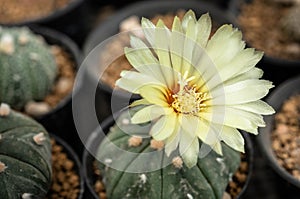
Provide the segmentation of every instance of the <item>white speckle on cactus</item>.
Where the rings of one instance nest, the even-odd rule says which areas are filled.
[[[152,139],[150,142],[150,147],[157,150],[162,150],[164,147],[164,142],[163,141],[159,141]]]
[[[180,168],[178,169],[182,168],[183,164],[183,159],[182,161],[181,157],[177,156],[178,157],[174,157],[172,160],[172,163],[175,168]]]
[[[232,181],[233,173],[229,173],[229,181]]]
[[[46,139],[45,134],[43,132],[39,132],[41,133],[37,134],[34,136],[33,137],[34,142],[38,145],[42,145]]]
[[[129,138],[128,141],[128,145],[131,147],[136,147],[142,144],[142,137],[140,136],[133,136]]]
[[[15,82],[19,82],[21,79],[20,75],[16,74],[13,75],[13,79]]]
[[[139,175],[140,181],[143,183],[141,184],[145,184],[147,180],[147,176],[144,174],[140,174],[142,175]]]
[[[191,194],[187,193],[187,198],[189,199],[193,199],[193,196]]]
[[[39,55],[36,53],[32,52],[29,54],[29,58],[34,61],[38,61],[39,59]]]
[[[0,161],[0,173],[4,172],[7,168],[7,167],[4,163]]]
[[[21,33],[18,39],[18,41],[20,45],[24,45],[28,43],[29,42],[29,38],[27,34],[25,33]]]
[[[10,110],[11,110],[9,105],[4,103],[1,103],[0,106],[0,117],[8,116],[10,114]]]
[[[0,40],[0,52],[10,55],[14,53],[15,49],[15,46],[13,36],[9,34],[3,34]]]
[[[33,116],[38,116],[48,113],[51,109],[50,105],[44,102],[38,102],[30,101],[32,102],[28,102],[25,106],[25,112],[30,115]]]
[[[28,193],[23,193],[22,195],[22,199],[32,199],[32,194]]]
[[[226,169],[226,164],[225,166],[224,159],[222,158],[218,158],[220,157],[216,158],[216,161],[221,164],[221,172],[220,170],[221,174],[223,174],[225,169]]]
[[[108,158],[107,158],[104,160],[105,164],[111,164],[112,163],[112,159]]]
[[[127,125],[130,123],[130,120],[126,118],[125,117],[122,121],[122,124]]]

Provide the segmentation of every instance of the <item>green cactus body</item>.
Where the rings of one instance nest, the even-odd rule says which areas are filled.
[[[161,169],[149,172],[139,173],[123,172],[130,167],[134,168],[138,165],[162,164],[168,157],[163,152],[157,153],[149,160],[139,158],[141,153],[156,151],[150,145],[151,138],[144,138],[140,146],[134,147],[130,147],[127,142],[132,135],[138,135],[145,136],[150,129],[150,125],[143,125],[145,126],[131,124],[123,121],[130,121],[129,117],[122,114],[118,119],[115,126],[111,128],[107,138],[101,144],[98,149],[97,158],[100,162],[109,162],[109,166],[102,163],[98,163],[106,188],[107,195],[109,199],[132,198],[150,199],[154,198],[159,199],[177,199],[186,198],[190,199],[195,198],[199,199],[222,198],[224,192],[228,184],[231,177],[235,172],[239,166],[240,162],[240,153],[233,150],[225,144],[222,144],[223,156],[217,155],[214,151],[210,151],[210,153],[203,158],[199,159],[197,165],[189,169],[184,165],[180,168],[176,167],[173,163]],[[112,146],[114,145],[126,151],[132,152],[136,154],[132,156],[127,156],[125,152],[121,153]],[[114,165],[118,165],[118,170],[114,169]]]
[[[45,129],[40,125],[31,119],[16,112],[11,111],[7,116],[0,116],[0,133],[1,137],[0,142],[0,161],[1,165],[0,174],[0,198],[18,199],[23,198],[45,198],[46,194],[50,188],[52,172],[51,165],[51,147],[50,138]],[[39,134],[43,136],[39,140],[36,139]]]
[[[16,27],[14,28],[0,27],[0,98],[0,102],[4,102],[10,104],[14,109],[22,109],[28,101],[34,100],[38,101],[44,99],[44,98],[51,88],[55,79],[57,71],[57,65],[48,45],[44,41],[41,37],[34,34],[27,28],[22,28]]]

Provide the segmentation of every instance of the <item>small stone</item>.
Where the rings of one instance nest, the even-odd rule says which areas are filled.
[[[60,78],[57,83],[57,85],[56,90],[57,88],[57,93],[62,94],[64,94],[69,93],[69,92],[72,88],[73,84],[72,80],[68,78]]]
[[[33,137],[34,142],[39,145],[42,145],[46,139],[45,134],[42,132],[38,134]]]
[[[32,102],[28,102],[25,106],[25,112],[30,115],[33,116],[38,116],[48,113],[51,109],[51,108],[47,103],[43,102],[38,102],[30,101]]]
[[[0,173],[4,172],[7,168],[7,167],[4,163],[0,161]]]
[[[10,114],[10,110],[11,110],[9,105],[4,103],[1,103],[0,108],[0,117],[8,116]]]
[[[183,164],[183,163],[182,159],[178,156],[176,158],[175,156],[172,160],[172,164],[173,164],[175,168],[180,168],[178,169],[182,168]]]
[[[100,192],[105,190],[103,183],[99,180],[97,180],[94,186],[96,192]]]
[[[140,136],[133,136],[129,138],[128,141],[128,145],[131,147],[136,147],[142,144],[142,137]]]
[[[152,139],[150,142],[150,147],[157,150],[162,150],[164,147],[164,142],[163,141],[159,141]]]
[[[13,54],[15,50],[15,46],[13,36],[9,34],[5,34],[1,37],[0,42],[0,52],[4,53],[8,55],[12,55]]]

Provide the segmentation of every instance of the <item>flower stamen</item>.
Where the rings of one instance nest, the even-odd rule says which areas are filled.
[[[180,73],[178,77],[179,78],[178,83],[179,87],[179,91],[172,95],[172,101],[171,105],[174,109],[177,112],[185,114],[188,114],[197,115],[206,105],[202,102],[207,99],[207,93],[198,92],[195,86],[189,86],[188,83],[196,77],[194,76],[190,76],[192,77],[187,78],[188,74],[187,70],[182,77]]]

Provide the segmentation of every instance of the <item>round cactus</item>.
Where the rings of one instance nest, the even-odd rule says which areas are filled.
[[[0,27],[0,102],[4,102],[10,104],[14,109],[22,109],[28,101],[35,100],[42,100],[50,90],[56,77],[57,69],[56,63],[48,45],[44,41],[41,36],[36,35],[27,28],[13,27],[15,28]]]
[[[39,124],[28,117],[16,112],[10,110],[9,106],[2,103],[0,106],[0,188],[0,198],[20,199],[21,198],[45,198],[46,194],[50,188],[52,172],[51,167],[51,148],[50,137],[44,128]]]
[[[154,153],[151,159],[146,159],[140,158],[140,153],[147,153],[162,150],[162,145],[150,138],[141,138],[147,135],[150,129],[150,125],[137,125],[129,123],[130,119],[127,115],[122,114],[111,129],[107,137],[109,139],[104,139],[98,149],[97,156],[99,163],[98,165],[101,172],[106,189],[106,194],[109,199],[129,198],[158,198],[197,198],[199,199],[222,198],[230,179],[240,165],[240,153],[235,151],[226,145],[222,143],[223,156],[219,155],[212,150],[204,157],[198,159],[197,165],[191,168],[187,168],[182,161],[181,156],[168,157],[163,153]],[[160,165],[169,158],[171,158],[171,164],[163,168],[147,172],[138,172],[140,165],[147,165],[156,164]],[[136,173],[126,172],[130,167],[132,171],[136,168]],[[123,152],[117,151],[116,145]],[[131,154],[126,152],[132,152]]]

